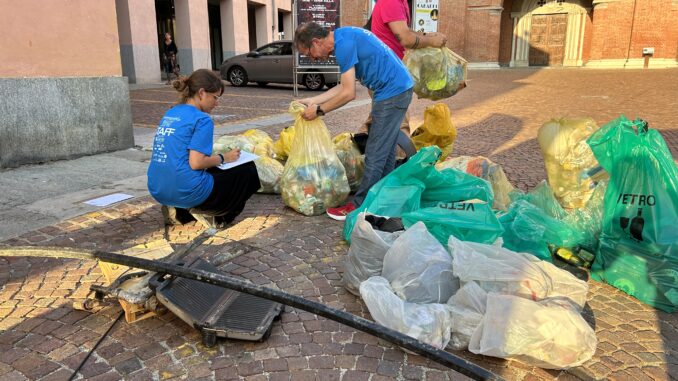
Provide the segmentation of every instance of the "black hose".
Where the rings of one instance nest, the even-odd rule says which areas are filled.
[[[84,365],[90,357],[93,352],[97,349],[101,342],[105,339],[112,329],[124,314],[124,311],[121,311],[116,319],[110,325],[106,332],[101,336],[97,342],[93,347],[87,354],[76,368],[69,378],[68,381],[74,380],[80,370]]]
[[[54,247],[25,247],[16,247],[0,248],[0,256],[21,256],[67,258],[86,260],[97,259],[103,261],[127,266],[207,283],[267,299],[321,316],[383,339],[420,355],[476,380],[502,380],[499,376],[471,362],[396,331],[365,319],[334,308],[277,290],[256,285],[249,282],[227,276],[198,269],[184,267],[157,261],[133,257],[107,252],[72,248]]]

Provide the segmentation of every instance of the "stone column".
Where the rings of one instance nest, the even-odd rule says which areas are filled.
[[[155,5],[154,0],[116,0],[116,9],[120,42],[120,50],[123,75],[128,77],[130,83],[156,83],[161,81],[161,72],[159,58]]]
[[[531,16],[516,12],[513,12],[511,16],[514,21],[514,30],[512,52],[512,59],[510,63],[510,67],[524,67],[529,66],[530,31],[531,27]]]
[[[249,52],[248,28],[247,5],[247,1],[231,0],[221,0],[220,5],[223,48],[224,59],[232,57],[239,54]]]
[[[187,75],[196,70],[202,68],[211,68],[211,58],[209,32],[209,24],[207,0],[175,0],[176,37],[175,38],[178,49],[178,60],[181,67],[181,73]]]

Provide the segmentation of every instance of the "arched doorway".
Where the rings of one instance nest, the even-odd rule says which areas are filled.
[[[518,0],[513,3],[511,17],[513,21],[513,31],[510,67],[530,66],[583,66],[583,49],[588,15],[592,6],[592,0]]]

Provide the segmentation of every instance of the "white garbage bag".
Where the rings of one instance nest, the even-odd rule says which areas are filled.
[[[373,228],[372,224],[365,220],[366,213],[363,212],[358,215],[354,228],[351,234],[351,243],[347,255],[345,263],[345,271],[343,275],[346,289],[354,295],[359,295],[359,291],[360,283],[373,276],[377,276],[381,275],[383,264],[385,254],[391,247],[394,242],[404,231],[400,231],[392,233],[380,231]]]
[[[468,348],[470,352],[495,357],[516,359],[528,364],[549,369],[563,369],[580,365],[589,360],[595,352],[597,341],[594,331],[581,316],[581,315],[568,304],[556,303],[549,301],[535,302],[517,296],[488,293],[486,311],[481,324],[472,336]]]
[[[421,304],[405,302],[394,293],[387,279],[375,275],[360,284],[360,294],[374,320],[380,324],[438,348],[442,349],[446,347],[450,338],[450,329],[451,325],[449,307],[444,304]]]
[[[463,282],[476,281],[481,288],[488,292],[520,296],[535,301],[540,301],[547,298],[562,298],[571,301],[578,310],[582,309],[586,302],[588,287],[587,283],[578,279],[567,271],[558,268],[552,264],[541,260],[530,254],[524,253],[517,253],[502,247],[465,241],[461,241],[453,236],[449,236],[448,247],[453,258],[453,264],[454,274]]]
[[[459,288],[459,280],[453,274],[453,266],[452,259],[445,249],[427,229],[423,222],[417,222],[408,229],[395,241],[384,257],[382,276],[389,280],[396,294],[406,301],[416,303],[445,303]]]
[[[463,285],[456,294],[451,297],[447,303],[450,308],[452,324],[451,331],[451,338],[448,347],[455,350],[462,350],[467,349],[471,336],[480,325],[486,310],[487,293],[476,283],[472,281]]]

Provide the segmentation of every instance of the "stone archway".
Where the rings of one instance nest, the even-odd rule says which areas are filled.
[[[567,0],[563,1],[549,0],[517,0],[513,5],[511,16],[513,23],[512,45],[510,67],[539,66],[583,66],[582,58],[587,15],[591,5],[591,0]]]

